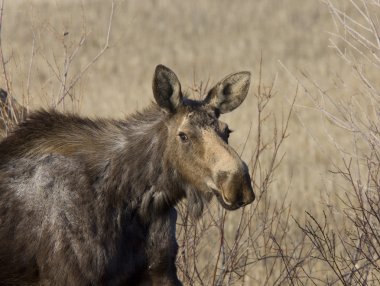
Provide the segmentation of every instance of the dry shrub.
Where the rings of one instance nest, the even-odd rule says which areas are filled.
[[[38,37],[39,31],[32,27],[31,31],[33,35],[33,39],[28,67],[28,73],[25,85],[25,93],[17,96],[18,98],[22,98],[21,105],[16,99],[16,97],[13,93],[12,80],[8,71],[7,65],[13,59],[11,54],[8,59],[4,54],[4,49],[2,40],[3,13],[5,6],[5,0],[1,0],[0,5],[0,67],[6,91],[1,88],[0,95],[0,138],[7,135],[9,131],[23,119],[29,113],[30,89],[33,66],[37,51],[50,72],[51,76],[49,80],[51,91],[49,98],[50,103],[48,108],[54,109],[58,109],[63,111],[67,109],[73,110],[78,104],[80,100],[75,91],[79,83],[87,72],[103,55],[109,47],[115,7],[115,0],[110,1],[110,10],[106,33],[104,37],[104,44],[95,56],[92,58],[78,71],[73,71],[73,66],[75,62],[80,60],[80,56],[87,43],[88,35],[84,13],[82,13],[82,24],[79,38],[72,39],[66,30],[50,28],[54,39],[50,39],[59,43],[62,55],[58,57],[54,53],[52,57],[48,57],[46,52],[43,48],[38,46]]]
[[[335,180],[340,182],[341,190],[337,190],[339,205],[326,206],[323,218],[319,217],[314,213],[307,213],[306,224],[299,224],[300,228],[307,237],[312,246],[311,259],[319,260],[319,272],[312,269],[305,273],[310,280],[329,285],[380,285],[380,140],[379,128],[380,124],[380,86],[377,78],[380,71],[380,43],[379,30],[380,2],[371,0],[351,1],[329,1],[323,1],[330,10],[336,25],[336,31],[331,34],[331,46],[351,69],[354,77],[348,80],[342,76],[341,80],[338,86],[344,94],[338,98],[333,96],[305,75],[305,79],[312,82],[316,89],[305,91],[313,99],[316,106],[333,127],[338,127],[351,137],[349,144],[343,143],[340,139],[327,134],[332,140],[341,159],[331,171]],[[357,91],[351,90],[352,81],[356,81],[359,86]]]

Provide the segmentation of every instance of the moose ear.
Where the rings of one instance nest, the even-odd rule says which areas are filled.
[[[183,102],[182,97],[181,86],[179,81],[175,73],[168,68],[162,65],[158,65],[155,70],[153,81],[153,93],[157,104],[163,109],[169,112],[174,112]]]
[[[208,93],[208,94],[204,100],[204,104],[212,107],[216,109],[221,113],[227,113],[233,110],[239,106],[243,102],[247,95],[249,89],[250,83],[250,78],[251,74],[247,70],[242,72],[235,73],[226,77],[214,86]]]

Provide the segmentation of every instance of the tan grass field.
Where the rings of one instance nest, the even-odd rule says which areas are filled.
[[[296,90],[296,84],[280,64],[297,74],[299,70],[309,72],[315,80],[328,87],[333,80],[335,74],[345,68],[328,46],[328,32],[334,28],[328,9],[318,1],[298,1],[294,0],[272,1],[140,1],[125,1],[118,3],[112,28],[110,48],[89,71],[74,92],[80,100],[77,110],[82,114],[93,116],[123,116],[145,106],[152,100],[151,81],[155,66],[161,63],[170,67],[176,72],[187,89],[195,83],[211,81],[210,85],[231,72],[246,70],[251,70],[253,83],[249,97],[239,111],[226,116],[226,120],[235,131],[231,139],[233,147],[241,149],[252,123],[252,129],[244,155],[248,158],[254,145],[256,113],[253,93],[257,85],[260,60],[262,56],[264,83],[269,86],[277,75],[276,98],[271,111],[279,117],[287,110]],[[35,32],[35,55],[30,79],[31,109],[50,105],[49,98],[59,91],[52,65],[62,66],[64,59],[63,40],[74,48],[82,32],[83,18],[88,35],[85,46],[73,63],[70,72],[74,74],[89,62],[101,48],[105,39],[111,2],[103,1],[77,1],[19,1],[5,1],[3,39],[6,50],[6,57],[10,58],[9,67],[14,92],[19,99],[26,94],[26,84],[32,50],[33,36]],[[301,106],[308,105],[308,98],[301,91],[298,97],[297,115],[292,117],[289,131],[290,137],[281,151],[287,154],[271,191],[273,196],[281,195],[289,188],[289,199],[297,206],[316,208],[320,200],[319,192],[326,187],[320,181],[330,166],[327,139],[317,112]],[[70,33],[64,38],[63,32]]]
[[[247,70],[252,71],[252,84],[248,98],[239,110],[224,117],[234,131],[230,144],[242,153],[245,160],[249,161],[256,144],[257,130],[257,100],[254,96],[259,84],[260,62],[262,58],[262,83],[268,88],[275,78],[274,97],[266,111],[272,115],[263,126],[264,137],[269,139],[275,123],[273,114],[276,118],[279,129],[283,118],[289,110],[298,86],[298,94],[288,131],[289,136],[280,150],[281,155],[285,155],[268,191],[272,200],[280,202],[285,195],[290,208],[290,215],[303,222],[306,210],[320,216],[326,205],[337,203],[337,195],[346,187],[328,171],[342,163],[342,155],[336,147],[341,146],[350,149],[351,135],[330,123],[316,107],[315,102],[321,103],[317,89],[301,74],[306,74],[333,98],[345,100],[360,93],[361,87],[359,80],[352,71],[330,46],[331,32],[337,31],[327,6],[320,1],[278,0],[254,1],[199,0],[191,1],[150,1],[117,1],[111,30],[109,47],[81,78],[73,91],[73,105],[69,96],[65,100],[67,110],[75,110],[81,114],[90,116],[121,117],[145,106],[152,100],[151,82],[154,69],[157,64],[164,64],[174,70],[189,93],[195,85],[209,81],[211,85],[228,74],[236,71]],[[50,107],[60,87],[56,74],[62,74],[65,58],[65,45],[70,54],[78,45],[81,37],[85,32],[85,41],[70,65],[67,76],[68,81],[87,65],[102,48],[106,38],[112,1],[92,0],[75,1],[59,0],[5,0],[2,42],[13,94],[31,109]],[[376,84],[380,83],[376,74],[370,74]],[[289,232],[295,231],[297,225],[292,222]],[[5,78],[0,77],[0,86],[5,87]],[[260,285],[258,279],[245,285]],[[261,275],[259,270],[249,275]]]

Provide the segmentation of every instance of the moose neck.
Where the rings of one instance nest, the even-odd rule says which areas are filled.
[[[121,124],[124,141],[110,157],[109,163],[99,177],[110,181],[105,185],[103,181],[97,186],[107,186],[113,190],[106,191],[117,199],[123,198],[123,204],[128,204],[128,210],[137,211],[141,218],[150,220],[151,213],[157,214],[164,213],[175,205],[179,200],[185,196],[185,184],[167,159],[167,141],[168,131],[164,121],[168,115],[159,109],[155,104],[140,113],[136,113]]]

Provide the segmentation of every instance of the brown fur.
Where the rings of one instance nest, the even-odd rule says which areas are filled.
[[[94,120],[52,111],[40,111],[32,114],[15,132],[0,143],[0,280],[3,284],[14,285],[36,284],[43,285],[182,285],[176,276],[175,259],[178,247],[175,238],[176,211],[174,207],[181,198],[187,197],[189,208],[194,217],[199,217],[210,194],[215,193],[223,206],[229,209],[235,209],[253,201],[254,197],[246,165],[228,145],[227,125],[218,120],[219,112],[229,111],[227,97],[244,97],[230,101],[232,110],[244,100],[247,90],[247,74],[236,74],[219,83],[232,86],[223,90],[217,84],[217,89],[226,92],[226,98],[214,89],[209,92],[222,98],[222,110],[217,110],[221,100],[191,101],[182,96],[180,84],[173,72],[162,66],[157,66],[152,89],[157,103],[123,121],[98,119]],[[239,88],[236,93],[228,93],[234,89]]]

